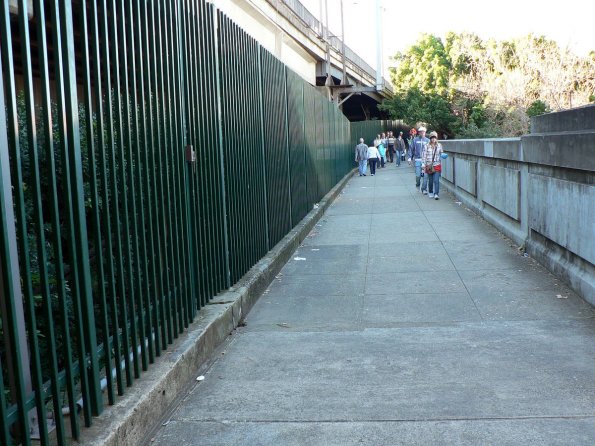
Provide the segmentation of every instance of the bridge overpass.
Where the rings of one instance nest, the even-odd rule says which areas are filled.
[[[323,23],[319,20],[297,0],[214,0],[215,4],[227,14],[269,51],[313,85],[317,85],[321,91],[336,103],[341,104],[343,113],[351,120],[386,119],[385,113],[378,111],[377,104],[384,99],[391,97],[393,92],[392,84],[381,76],[364,60],[347,46],[343,47],[341,39],[330,32]],[[346,75],[344,80],[343,69],[344,62]]]

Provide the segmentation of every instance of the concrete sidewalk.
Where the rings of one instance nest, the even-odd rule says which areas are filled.
[[[595,445],[595,310],[530,258],[523,257],[507,239],[443,192],[438,202],[416,192],[412,168],[390,165],[372,177],[353,177],[347,187],[246,318],[246,326],[236,330],[208,370],[196,372],[205,375],[205,380],[197,383],[151,440],[155,445],[319,445],[324,446],[377,445]]]

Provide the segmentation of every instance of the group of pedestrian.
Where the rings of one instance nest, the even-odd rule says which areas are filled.
[[[371,176],[375,176],[377,163],[381,162],[382,167],[384,167],[384,160],[383,156],[385,156],[384,148],[381,147],[382,153],[376,145],[367,146],[364,142],[364,138],[360,138],[359,143],[355,149],[355,160],[358,164],[359,176],[366,176],[368,162],[369,163]],[[382,142],[378,144],[382,147]]]
[[[426,136],[426,127],[411,130],[409,140],[404,139],[402,130],[395,139],[393,132],[378,134],[371,147],[366,145],[362,137],[355,149],[355,160],[358,164],[359,176],[366,176],[367,167],[369,163],[371,176],[375,176],[377,164],[383,169],[386,164],[395,162],[398,168],[407,155],[408,165],[415,164],[416,187],[423,195],[427,195],[431,198],[438,200],[439,196],[441,169],[441,160],[447,156],[443,151],[442,146],[438,141],[436,131],[429,132],[429,140]]]
[[[437,133],[433,130],[429,135],[429,139],[425,137],[427,128],[422,126],[418,128],[416,135],[412,138],[408,155],[408,161],[411,166],[412,160],[415,166],[416,188],[419,188],[422,194],[427,195],[435,200],[439,200],[439,193],[441,170],[441,160],[446,157],[443,151],[442,146],[437,139]]]

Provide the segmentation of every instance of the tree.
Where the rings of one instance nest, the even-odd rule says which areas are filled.
[[[413,126],[420,122],[429,124],[432,129],[450,136],[454,136],[459,126],[459,120],[452,111],[449,101],[444,97],[438,94],[425,94],[417,88],[413,88],[405,92],[397,93],[392,99],[384,101],[379,108],[384,111],[386,111],[392,116],[398,116],[406,123]]]
[[[424,34],[404,54],[398,53],[394,59],[398,65],[391,70],[391,77],[397,92],[394,98],[384,102],[383,109],[388,111],[393,119],[403,119],[412,126],[421,121],[450,135],[454,132],[461,136],[475,137],[492,136],[519,136],[529,131],[529,117],[553,110],[559,110],[595,101],[595,50],[588,57],[582,58],[542,36],[529,35],[509,41],[483,40],[471,33],[450,33],[446,34],[444,45],[441,39],[435,36]]]
[[[391,68],[391,79],[398,91],[404,91],[415,88],[424,93],[433,94],[444,94],[447,92],[449,80],[450,62],[441,39],[432,35],[423,34],[416,44],[411,47],[405,54],[399,53],[393,58],[398,64],[397,68]]]

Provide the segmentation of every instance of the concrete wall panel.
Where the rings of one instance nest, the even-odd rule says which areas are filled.
[[[522,137],[523,161],[528,163],[545,165],[549,166],[570,168],[585,171],[595,171],[595,130],[589,130],[571,134],[547,134],[527,135]]]
[[[595,187],[539,175],[529,174],[529,224],[532,229],[595,265]]]
[[[450,153],[448,158],[442,160],[442,168],[441,177],[451,182],[452,183],[454,183],[454,157]]]
[[[476,197],[477,195],[476,181],[477,177],[477,162],[461,158],[455,158],[454,166],[456,178],[456,186],[457,186]]]
[[[520,173],[518,170],[484,164],[482,164],[480,171],[481,199],[486,203],[490,205],[516,220],[520,220]]]

